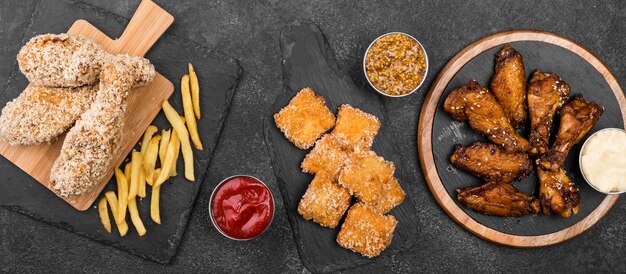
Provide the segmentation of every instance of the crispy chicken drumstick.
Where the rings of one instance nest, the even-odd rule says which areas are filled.
[[[51,179],[58,194],[63,197],[83,194],[88,191],[104,177],[106,172],[110,168],[112,156],[118,151],[122,135],[123,119],[127,104],[127,95],[132,87],[133,77],[128,66],[119,61],[114,61],[104,65],[100,77],[99,89],[94,102],[70,130],[66,137],[61,150],[61,154],[55,162],[51,172]]]
[[[98,88],[97,83],[85,86],[73,88],[67,87],[51,87],[30,85],[15,99],[5,106],[0,117],[0,137],[13,146],[38,144],[51,141],[71,127],[81,114],[87,110],[95,99]],[[145,86],[152,81],[155,75],[154,67],[146,58],[126,55],[110,55],[103,60],[118,60],[128,66],[134,80],[133,87]]]

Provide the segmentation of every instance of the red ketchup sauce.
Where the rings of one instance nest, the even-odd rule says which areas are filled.
[[[213,194],[211,206],[211,212],[214,224],[226,235],[236,239],[250,239],[259,235],[264,232],[271,222],[274,214],[274,202],[271,194],[268,188],[256,178],[245,176],[236,176],[225,181],[217,187]]]

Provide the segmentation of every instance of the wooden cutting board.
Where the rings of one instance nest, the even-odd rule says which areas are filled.
[[[617,200],[618,195],[604,195],[592,189],[583,179],[578,166],[578,154],[582,142],[573,147],[564,165],[565,170],[581,192],[581,208],[579,213],[566,218],[556,215],[546,216],[541,214],[524,216],[519,218],[506,218],[487,216],[475,212],[457,202],[455,189],[482,183],[478,179],[457,169],[449,163],[449,158],[455,144],[468,145],[482,138],[472,131],[467,124],[454,121],[443,109],[443,102],[449,93],[471,79],[477,79],[481,85],[488,86],[493,70],[495,53],[507,44],[511,45],[523,56],[527,75],[537,69],[549,72],[555,72],[572,87],[572,95],[580,93],[587,99],[602,104],[605,110],[599,121],[587,136],[598,130],[608,127],[626,127],[626,98],[615,77],[606,66],[593,53],[571,40],[554,34],[538,31],[511,31],[493,35],[479,40],[458,53],[441,71],[433,83],[423,105],[419,121],[418,138],[418,148],[421,165],[428,185],[438,203],[457,223],[481,238],[504,245],[519,247],[533,247],[551,245],[570,239],[582,233],[600,220]],[[512,183],[521,191],[537,195],[537,174],[533,174],[521,181]],[[556,118],[552,133],[553,137],[560,122]],[[527,131],[522,134],[527,137]]]
[[[118,54],[122,53],[139,56],[143,56],[165,32],[174,21],[173,16],[151,1],[143,0],[139,6],[120,38],[113,40],[85,20],[77,20],[66,33],[77,35],[82,35],[94,40],[110,53]],[[158,72],[153,82],[145,87],[135,89],[129,94],[121,146],[117,154],[113,156],[112,168],[120,165],[161,109],[161,104],[173,93],[174,87],[172,83],[160,74]],[[6,158],[39,182],[52,191],[50,180],[50,171],[59,154],[65,135],[48,144],[44,144],[29,146],[10,146],[0,139],[0,153]],[[107,173],[92,191],[81,195],[63,199],[77,209],[83,211],[89,208],[112,177],[114,170],[110,169]]]

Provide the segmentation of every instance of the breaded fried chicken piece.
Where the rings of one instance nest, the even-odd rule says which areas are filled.
[[[98,85],[93,85],[75,88],[53,88],[30,85],[15,99],[8,103],[2,110],[2,115],[0,115],[0,137],[11,146],[37,144],[51,141],[64,132],[79,118],[81,114],[87,110],[95,98],[96,93],[98,89]]]
[[[496,63],[495,72],[492,78],[490,87],[492,92],[502,107],[506,116],[514,128],[518,129],[523,127],[527,117],[526,96],[526,76],[522,56],[512,47],[507,45],[498,52],[495,59]]]
[[[58,35],[52,34],[46,34],[33,37],[20,51],[17,58],[21,71],[32,84],[43,86],[66,87],[76,87],[91,84],[97,81],[106,53],[102,47],[93,41],[80,35],[70,35],[63,33]]]
[[[462,121],[468,120],[470,125],[473,130],[485,136],[492,142],[503,147],[506,151],[527,152],[530,148],[530,143],[516,132],[506,116],[501,106],[491,92],[474,80],[470,80],[467,84],[451,92],[446,99],[444,103],[444,110],[452,116],[455,120]]]
[[[519,191],[515,187],[507,183],[489,182],[479,186],[475,186],[457,190],[458,194],[457,198],[462,203],[471,209],[479,213],[487,215],[505,217],[520,217],[532,213],[537,213],[541,210],[539,200],[532,196]]]
[[[512,181],[521,179],[529,175],[532,171],[532,162],[526,153],[512,152],[504,151],[501,147],[491,143],[477,142],[469,146],[465,147],[457,145],[450,159],[451,163],[456,167],[477,177],[486,181],[494,181],[504,183],[508,183]]]
[[[63,144],[60,155],[54,164],[50,176],[58,195],[64,197],[78,195],[88,192],[101,180],[110,167],[112,158],[119,148],[122,135],[123,120],[127,104],[127,96],[132,86],[133,78],[129,68],[122,62],[118,61],[104,64],[100,78],[99,89],[94,102],[89,109],[85,112],[68,133]]]
[[[17,57],[18,63],[21,71],[32,84],[40,86],[57,87],[78,87],[97,83],[102,66],[113,59],[119,59],[130,67],[133,75],[139,76],[134,78],[135,86],[142,86],[152,81],[155,73],[153,67],[146,58],[127,55],[115,55],[107,53],[102,47],[90,39],[79,35],[64,34],[46,34],[33,37],[20,51]]]
[[[556,73],[549,74],[538,70],[533,73],[528,90],[528,103],[531,127],[529,138],[532,147],[529,153],[534,156],[542,155],[547,152],[549,148],[550,130],[553,122],[553,118],[556,113],[568,99],[571,89],[567,83],[560,79]]]
[[[76,88],[57,88],[31,85],[18,97],[5,106],[0,117],[0,137],[12,146],[38,144],[51,141],[66,131],[90,106],[95,99],[99,86],[95,84]],[[112,55],[106,60],[116,60],[127,65],[129,68],[134,80],[133,86],[144,86],[152,81],[156,73],[153,65],[146,58],[126,55]]]

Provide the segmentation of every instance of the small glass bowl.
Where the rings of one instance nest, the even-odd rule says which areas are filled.
[[[214,227],[224,236],[232,240],[241,241],[246,241],[254,239],[258,237],[264,233],[272,224],[275,213],[275,201],[272,193],[268,186],[261,180],[253,176],[247,175],[233,175],[222,180],[214,189],[210,197],[209,204],[209,213],[211,221]],[[212,209],[213,199],[218,189],[226,182],[237,177],[247,177],[252,179],[260,183],[267,189],[270,194],[270,197],[272,201],[272,217],[264,230],[256,236],[249,238],[242,239],[233,237],[225,233],[219,226],[214,218],[214,213],[213,215]]]
[[[427,53],[424,47],[417,39],[410,35],[403,32],[389,32],[381,35],[372,41],[365,52],[363,59],[363,71],[368,82],[371,87],[380,94],[389,97],[395,98],[404,97],[412,94],[420,88],[424,82],[428,74],[429,66],[429,61]],[[407,36],[413,40],[419,45],[423,52],[426,66],[425,67],[425,71],[423,76],[419,84],[411,91],[405,94],[399,95],[394,95],[386,93],[378,89],[371,81],[367,74],[366,63],[368,54],[370,49],[376,41],[383,37],[392,34],[401,34]]]
[[[626,133],[626,130],[619,128],[606,128],[598,131],[594,133],[586,139],[581,148],[579,155],[579,166],[581,173],[587,184],[597,191],[608,195],[616,195],[626,193],[626,189],[620,191],[612,192],[605,192],[600,190],[592,183],[590,181],[586,176],[583,168],[582,161],[582,156],[583,152],[589,141],[591,139],[597,134],[604,131],[615,130],[621,131]]]

